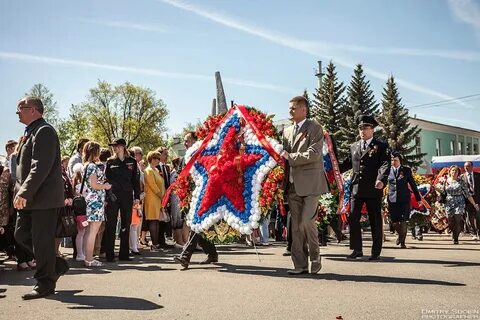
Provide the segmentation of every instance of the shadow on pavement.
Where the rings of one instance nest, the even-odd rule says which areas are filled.
[[[384,257],[382,256],[380,261],[374,263],[410,263],[425,264],[429,264],[448,265],[445,267],[461,267],[480,266],[480,263],[475,262],[459,261],[430,260],[424,259],[401,259],[393,257]],[[346,260],[347,255],[335,254],[322,254],[321,256],[326,258],[330,260],[350,263],[361,262],[366,262],[369,257],[363,257],[363,259],[351,260]]]
[[[72,309],[80,309],[121,310],[144,311],[149,311],[163,308],[163,306],[157,304],[144,299],[128,297],[109,296],[87,295],[78,295],[83,290],[63,290],[57,292],[55,295],[47,297],[47,299],[54,300],[64,303],[76,304],[67,308]]]
[[[465,284],[459,283],[436,280],[394,277],[367,275],[348,275],[328,273],[310,274],[306,274],[294,276],[287,274],[288,269],[282,268],[270,268],[255,266],[246,266],[244,265],[240,266],[222,263],[215,263],[222,267],[218,272],[236,273],[241,274],[266,276],[287,278],[294,279],[298,278],[302,279],[323,280],[342,281],[383,283],[402,284],[427,285],[458,286],[466,286]]]

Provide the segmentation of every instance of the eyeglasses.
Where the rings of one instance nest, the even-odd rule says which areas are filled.
[[[17,107],[17,112],[20,112],[24,109],[28,109],[33,107],[31,106],[21,106]]]

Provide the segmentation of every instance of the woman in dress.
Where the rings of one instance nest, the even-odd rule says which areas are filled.
[[[88,225],[85,232],[84,238],[85,264],[88,267],[98,267],[103,265],[100,261],[94,260],[93,253],[96,236],[101,225],[105,218],[105,198],[106,194],[105,190],[109,190],[112,186],[109,184],[104,182],[104,175],[102,170],[96,165],[99,161],[100,149],[100,145],[94,141],[90,141],[85,144],[83,151],[84,163],[86,167],[85,180],[85,198],[87,206],[86,213]]]
[[[459,167],[454,165],[449,168],[448,177],[444,186],[444,191],[446,194],[445,210],[449,223],[449,227],[452,232],[453,240],[454,244],[459,244],[458,239],[464,223],[463,218],[465,211],[465,199],[467,199],[474,207],[478,212],[480,208],[473,198],[470,194],[467,185],[463,179],[458,179],[461,171]]]
[[[180,208],[180,200],[178,196],[174,193],[170,194],[171,221],[171,225],[173,232],[173,237],[175,242],[179,245],[183,247],[188,241],[188,233],[183,232],[184,220]],[[178,176],[178,170],[180,162],[180,158],[174,158],[172,162],[173,169],[171,170],[170,177],[170,183],[173,184],[177,180]]]
[[[152,243],[151,250],[156,251],[160,250],[159,243],[159,231],[160,213],[162,209],[162,202],[165,192],[164,180],[157,167],[160,162],[161,154],[156,151],[148,152],[147,159],[149,164],[144,173],[145,175],[145,189],[144,209],[145,219],[149,228]]]

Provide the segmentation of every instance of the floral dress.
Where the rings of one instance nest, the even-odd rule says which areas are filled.
[[[465,199],[468,199],[470,196],[467,185],[463,179],[459,179],[452,181],[448,180],[445,185],[445,191],[447,195],[445,205],[445,210],[447,217],[455,214],[459,214],[463,215],[465,211]]]
[[[100,183],[104,181],[104,175],[101,169],[97,165],[89,162],[85,177],[85,184],[84,188],[85,198],[87,205],[87,221],[91,222],[96,221],[105,221],[105,202],[106,190],[96,190],[91,187],[89,179],[92,174],[96,174],[97,182]]]

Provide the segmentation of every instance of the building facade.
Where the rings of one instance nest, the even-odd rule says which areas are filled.
[[[431,170],[431,161],[433,156],[464,155],[479,155],[480,131],[471,130],[459,127],[442,124],[426,120],[415,118],[410,118],[410,125],[417,126],[421,129],[419,136],[415,142],[417,153],[424,153],[428,154],[424,157],[422,166],[418,169],[420,173],[429,173]]]

